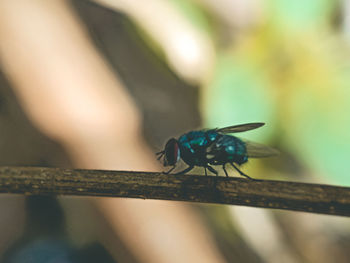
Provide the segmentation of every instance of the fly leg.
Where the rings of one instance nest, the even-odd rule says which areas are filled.
[[[194,166],[190,166],[188,167],[182,171],[175,173],[174,175],[184,174],[190,171],[194,168]]]
[[[207,176],[207,170],[205,166],[204,168],[205,172],[205,176]]]
[[[260,181],[257,179],[253,179],[255,178],[250,177],[241,171],[232,163],[230,163],[239,173],[241,175],[251,180],[256,181]]]
[[[226,177],[229,177],[225,167],[226,163],[224,163],[222,167],[225,173]]]
[[[173,170],[174,170],[176,166],[174,165],[170,170],[162,172],[164,173],[162,174],[168,174]]]
[[[218,172],[212,167],[208,165],[208,166],[205,167],[208,168],[210,172],[214,173],[217,177],[218,176]]]

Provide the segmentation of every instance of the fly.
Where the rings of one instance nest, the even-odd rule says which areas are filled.
[[[255,180],[242,172],[238,167],[247,162],[249,158],[257,158],[270,157],[278,154],[278,151],[270,147],[260,144],[244,140],[230,134],[252,130],[261,127],[265,123],[248,123],[221,128],[205,130],[191,131],[182,135],[177,139],[173,138],[169,139],[165,146],[164,150],[157,153],[159,161],[163,156],[163,166],[173,166],[170,170],[164,173],[168,174],[176,168],[176,164],[182,159],[189,167],[175,174],[180,174],[189,172],[196,166],[203,167],[205,171],[205,175],[207,175],[207,169],[216,175],[219,173],[211,166],[221,165],[226,177],[229,177],[225,167],[228,163],[241,175],[250,179]]]

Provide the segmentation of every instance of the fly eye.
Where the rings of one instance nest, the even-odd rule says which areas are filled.
[[[165,154],[164,165],[176,165],[174,164],[178,161],[179,155],[179,148],[178,143],[176,139],[172,138],[167,143],[164,150]]]

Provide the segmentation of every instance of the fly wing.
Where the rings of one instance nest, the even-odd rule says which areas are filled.
[[[247,153],[247,156],[253,158],[259,158],[270,157],[278,155],[280,152],[277,150],[271,147],[261,144],[244,140],[243,140],[245,144]]]
[[[260,127],[264,125],[265,125],[265,123],[261,123],[260,122],[256,123],[251,123],[236,125],[222,128],[215,130],[222,133],[235,133],[242,132],[255,129]]]

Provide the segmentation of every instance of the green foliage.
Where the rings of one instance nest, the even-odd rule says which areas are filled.
[[[266,23],[255,32],[236,43],[229,52],[225,51],[219,54],[215,73],[203,97],[203,108],[208,126],[214,127],[254,121],[266,122],[268,127],[254,134],[254,139],[265,140],[277,135],[281,140],[281,144],[292,153],[314,173],[326,176],[336,183],[350,184],[349,170],[347,161],[350,155],[350,61],[348,44],[343,45],[343,40],[324,25],[331,23],[331,15],[335,5],[326,1],[269,1],[268,12],[273,12]]]

